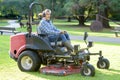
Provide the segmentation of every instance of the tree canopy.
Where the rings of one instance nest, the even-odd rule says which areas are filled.
[[[26,18],[27,18],[28,14],[28,11],[30,3],[34,2],[38,2],[43,4],[45,8],[48,8],[52,10],[52,13],[53,17],[64,17],[62,16],[70,17],[74,17],[74,19],[78,20],[79,24],[80,25],[84,25],[84,22],[89,19],[95,19],[95,14],[98,14],[106,18],[110,18],[116,20],[120,20],[120,13],[119,15],[120,7],[120,0],[0,0],[0,16],[5,16],[7,17],[9,15],[17,15],[22,16]],[[106,20],[100,17],[99,18],[99,22],[100,20],[105,27],[109,27],[109,22]],[[37,15],[40,11],[41,13],[41,9],[39,7],[35,7],[34,11],[34,15]]]

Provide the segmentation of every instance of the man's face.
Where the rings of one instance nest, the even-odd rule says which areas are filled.
[[[50,20],[50,18],[51,14],[48,12],[47,11],[45,18],[47,19],[45,20]]]

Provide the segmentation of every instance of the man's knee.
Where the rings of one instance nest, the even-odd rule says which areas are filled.
[[[67,39],[65,35],[66,34],[60,34],[60,38],[62,39],[62,43],[63,42],[67,41]]]
[[[61,37],[61,38],[66,36],[64,34],[60,34],[59,37]]]
[[[66,33],[64,34],[67,40],[70,40],[70,38],[68,33]]]

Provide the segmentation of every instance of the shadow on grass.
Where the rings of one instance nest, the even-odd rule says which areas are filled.
[[[120,73],[120,70],[110,69],[108,70],[110,71]]]

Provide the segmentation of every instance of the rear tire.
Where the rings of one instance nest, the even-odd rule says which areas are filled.
[[[97,67],[101,69],[109,69],[110,63],[108,59],[104,58],[100,60],[97,62]]]
[[[90,64],[86,64],[86,66],[81,68],[81,71],[80,72],[82,76],[94,76],[95,74],[95,68]]]
[[[41,64],[41,62],[38,55],[34,52],[29,50],[25,51],[23,51],[19,56],[17,63],[20,70],[23,71],[36,71],[40,68]]]

